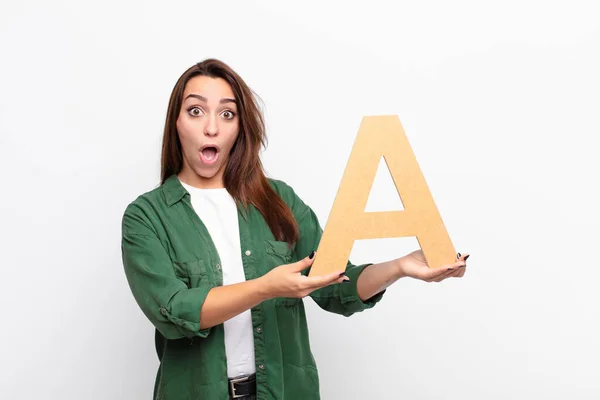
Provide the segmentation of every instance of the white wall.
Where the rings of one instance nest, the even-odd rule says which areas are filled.
[[[157,365],[151,327],[133,301],[123,273],[120,255],[120,219],[126,204],[158,183],[161,131],[170,90],[185,68],[207,57],[219,57],[236,69],[265,101],[270,144],[263,159],[269,174],[290,183],[325,223],[362,115],[393,114],[399,115],[457,250],[472,253],[466,278],[435,284],[401,280],[375,309],[348,319],[324,313],[307,300],[312,342],[321,373],[323,399],[600,399],[598,301],[598,170],[598,147],[600,95],[600,7],[596,1],[506,1],[330,2],[296,2],[151,2],[3,1],[0,10],[0,70],[1,264],[2,343],[0,397],[8,399],[150,399]],[[352,261],[380,261],[400,256],[416,247],[416,239],[357,241]],[[382,209],[391,190],[383,185],[372,196]]]

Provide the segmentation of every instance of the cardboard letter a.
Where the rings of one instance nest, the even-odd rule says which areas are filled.
[[[322,275],[339,270],[345,269],[355,240],[394,237],[416,237],[430,267],[436,268],[456,262],[456,254],[454,248],[399,119],[395,116],[368,116],[363,118],[330,214],[317,251],[316,258],[310,271],[310,275]],[[382,155],[386,163],[404,207],[404,211],[364,212],[379,163]]]

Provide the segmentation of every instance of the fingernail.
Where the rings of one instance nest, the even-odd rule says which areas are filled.
[[[350,283],[350,279],[348,278],[347,278],[343,280],[342,283]]]
[[[340,277],[344,276],[345,274],[345,272],[341,272],[339,276]]]
[[[315,253],[314,249],[309,256],[309,259],[313,259]]]
[[[461,256],[461,253],[459,253],[461,252],[457,253],[457,258],[458,260]]]
[[[463,268],[467,267],[465,266],[467,265],[461,265],[458,267]]]
[[[467,260],[470,256],[471,255],[467,255],[464,259],[464,261],[468,261]]]

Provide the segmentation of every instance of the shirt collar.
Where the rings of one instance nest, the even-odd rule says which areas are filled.
[[[181,200],[188,192],[182,185],[178,178],[177,174],[174,174],[167,178],[162,186],[162,190],[164,194],[167,205],[169,207]]]
[[[185,189],[178,178],[177,174],[174,174],[167,178],[162,186],[162,190],[164,194],[167,205],[169,207],[178,202],[182,199],[187,195],[189,196],[189,192]],[[236,204],[243,217],[246,219],[248,215],[244,207],[240,207],[236,200]]]

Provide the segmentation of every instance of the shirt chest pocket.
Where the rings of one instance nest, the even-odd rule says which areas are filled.
[[[286,242],[282,241],[270,240],[265,240],[265,250],[268,270],[284,264],[288,264],[293,262],[294,250],[295,246],[291,246]]]
[[[174,262],[174,267],[177,277],[186,284],[188,288],[193,288],[198,287],[203,284],[211,284],[212,280],[212,275],[208,269],[205,261],[201,259],[182,262],[178,261]]]

